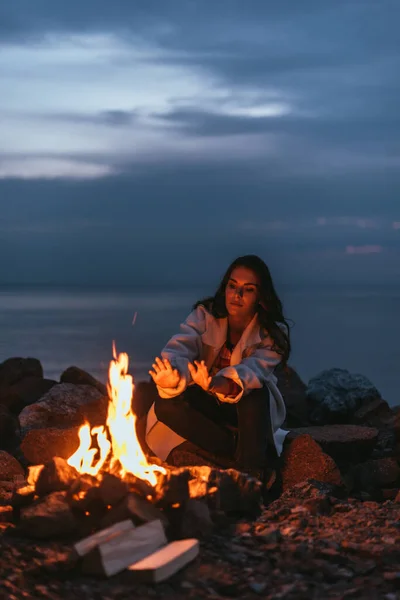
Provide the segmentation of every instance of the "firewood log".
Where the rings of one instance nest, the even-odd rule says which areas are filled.
[[[101,544],[111,540],[128,531],[134,529],[133,522],[129,519],[127,519],[97,532],[92,535],[85,538],[74,544],[74,551],[79,557],[83,557],[93,549]]]
[[[128,568],[134,580],[141,583],[155,583],[163,581],[174,574],[196,558],[199,552],[199,542],[195,539],[185,539],[172,542],[141,560],[129,566]]]
[[[130,565],[144,558],[162,546],[166,545],[167,541],[161,521],[155,520],[134,529],[128,531],[110,540],[105,542],[94,548],[87,554],[83,557],[82,566],[82,571],[87,574],[96,575],[104,575],[109,577],[125,569]]]

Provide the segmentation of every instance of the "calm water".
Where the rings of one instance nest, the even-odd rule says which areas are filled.
[[[57,379],[67,366],[77,365],[105,382],[109,362],[112,356],[112,341],[116,340],[117,350],[129,352],[130,370],[136,380],[144,379],[153,359],[189,312],[194,301],[207,294],[207,290],[187,290],[174,292],[103,291],[40,289],[0,289],[0,362],[11,356],[32,356],[41,360],[46,377]],[[400,381],[400,287],[342,288],[284,288],[279,290],[287,314],[295,323],[292,332],[293,351],[290,362],[305,381],[325,368],[340,367],[364,374],[372,380],[390,404],[400,403],[399,385]],[[138,316],[132,325],[135,312]]]

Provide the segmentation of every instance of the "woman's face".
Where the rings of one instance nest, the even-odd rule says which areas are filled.
[[[256,312],[260,296],[259,289],[259,280],[257,275],[251,270],[245,267],[236,267],[232,272],[227,284],[225,291],[225,299],[227,312],[230,316],[241,317],[245,320],[253,316]]]

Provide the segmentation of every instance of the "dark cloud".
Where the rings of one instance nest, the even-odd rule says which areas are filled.
[[[345,245],[372,244],[383,246],[382,256],[375,257],[375,274],[390,277],[400,253],[397,232],[384,229],[301,229],[299,222],[344,215],[399,220],[400,176],[395,162],[399,160],[400,55],[398,29],[400,6],[397,0],[340,0],[330,3],[313,0],[278,2],[231,0],[212,2],[185,0],[113,0],[86,0],[58,3],[47,0],[14,0],[0,5],[0,40],[4,43],[26,44],[52,33],[113,33],[133,47],[137,38],[160,49],[158,56],[141,59],[162,64],[183,65],[206,74],[234,98],[247,89],[254,90],[254,104],[264,101],[288,103],[290,113],[272,118],[219,114],[193,100],[178,99],[170,111],[152,116],[193,140],[239,136],[232,144],[248,143],[252,135],[260,144],[260,157],[250,160],[214,156],[193,165],[166,153],[160,160],[132,164],[130,157],[110,157],[123,174],[94,181],[69,181],[65,179],[42,181],[0,180],[0,256],[8,258],[2,261],[0,281],[18,281],[119,282],[127,279],[148,284],[155,281],[173,285],[184,279],[204,279],[211,264],[216,276],[221,266],[242,252],[255,252],[269,257],[274,268],[288,278],[305,278],[310,271],[317,279],[334,272],[350,280],[358,267],[362,277],[370,278],[367,258],[351,257],[351,268],[346,266]],[[137,113],[110,108],[93,114],[44,114],[45,119],[106,125],[123,129],[138,123]],[[279,235],[267,226],[275,219],[295,223]],[[63,155],[62,159],[106,161],[107,157]],[[267,150],[270,137],[275,141],[273,154]],[[314,260],[317,266],[313,272],[309,263]],[[275,89],[276,99],[269,95]]]

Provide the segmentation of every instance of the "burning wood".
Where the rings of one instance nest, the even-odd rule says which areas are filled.
[[[155,520],[160,520],[167,528],[168,522],[164,513],[147,500],[134,493],[130,493],[115,507],[109,511],[101,521],[102,526],[108,526],[124,519],[130,518],[134,523],[138,525]]]
[[[81,537],[80,541],[74,543],[72,555],[79,560],[83,573],[111,576],[128,567],[135,579],[158,582],[174,573],[197,555],[199,546],[196,538],[208,535],[222,512],[237,511],[254,515],[260,509],[261,495],[259,482],[234,470],[224,471],[207,467],[193,467],[173,468],[168,465],[149,464],[136,437],[135,417],[131,409],[133,386],[132,377],[127,374],[128,358],[126,354],[114,355],[115,359],[110,364],[109,404],[106,425],[91,429],[87,423],[79,431],[80,446],[67,461],[57,456],[44,465],[36,465],[29,468],[27,479],[19,482],[13,494],[14,517],[21,531],[32,537],[46,539],[56,536]]]

